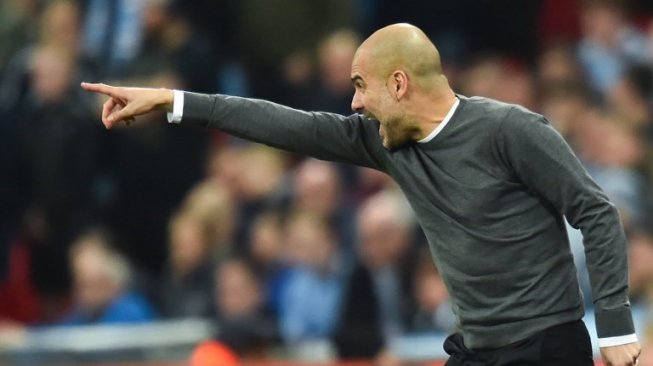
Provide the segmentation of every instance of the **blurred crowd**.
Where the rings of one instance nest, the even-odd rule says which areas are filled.
[[[138,124],[105,132],[99,119],[102,100],[79,90],[80,80],[231,94],[268,99],[298,108],[351,114],[350,64],[357,46],[373,29],[404,20],[423,28],[440,49],[447,78],[457,92],[519,103],[546,116],[571,145],[588,170],[619,208],[629,241],[632,306],[645,315],[653,310],[653,34],[653,6],[648,1],[602,0],[477,1],[303,0],[6,0],[0,3],[0,327],[127,323],[189,317],[212,318],[220,325],[219,339],[242,355],[265,356],[276,346],[297,347],[328,338],[341,358],[387,358],[387,340],[406,333],[453,332],[456,326],[448,295],[410,208],[389,177],[372,170],[323,162],[252,144],[215,131],[169,125],[162,114],[142,117]],[[592,307],[580,233],[568,228],[588,309]],[[653,324],[644,341],[653,343]]]

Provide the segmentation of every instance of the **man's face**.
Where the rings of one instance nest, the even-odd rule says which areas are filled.
[[[398,148],[410,140],[410,135],[407,129],[403,127],[405,122],[403,121],[402,114],[399,108],[399,102],[391,95],[388,83],[390,80],[389,75],[379,75],[379,72],[370,67],[369,62],[364,51],[359,50],[353,60],[352,67],[351,78],[355,88],[355,93],[353,97],[351,106],[353,111],[363,114],[366,118],[376,120],[380,122],[379,133],[385,148],[390,149]]]

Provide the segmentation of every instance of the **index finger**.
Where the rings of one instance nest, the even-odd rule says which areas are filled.
[[[100,93],[116,98],[122,98],[122,96],[119,92],[117,88],[101,83],[93,83],[81,82],[81,86],[84,90],[92,92]]]

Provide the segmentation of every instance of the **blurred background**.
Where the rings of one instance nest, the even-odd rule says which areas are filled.
[[[375,29],[394,22],[410,22],[422,28],[439,47],[447,77],[457,92],[519,103],[548,117],[620,210],[629,239],[631,297],[637,330],[645,350],[640,366],[653,366],[653,224],[651,192],[653,173],[653,2],[649,0],[423,0],[4,0],[0,2],[0,364],[132,364],[209,365],[359,361],[381,365],[438,364],[444,357],[442,341],[456,326],[445,289],[408,205],[390,179],[380,172],[310,159],[239,140],[216,131],[169,125],[161,114],[141,118],[141,124],[105,131],[99,118],[102,100],[79,90],[80,80],[260,97],[303,109],[351,113],[350,62],[359,43]],[[570,228],[570,239],[587,305],[586,321],[594,338],[593,310],[580,233]]]

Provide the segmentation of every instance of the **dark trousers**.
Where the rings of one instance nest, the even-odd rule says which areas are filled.
[[[594,365],[590,339],[587,329],[582,321],[577,321],[566,323],[546,329],[526,339],[499,348],[470,350],[464,345],[462,335],[458,333],[453,334],[447,338],[444,344],[444,349],[451,356],[444,366],[590,366]]]

